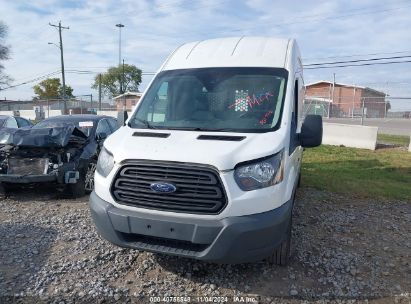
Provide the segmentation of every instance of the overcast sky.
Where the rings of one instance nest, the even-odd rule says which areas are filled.
[[[101,72],[118,63],[118,29],[114,25],[120,22],[124,24],[123,33],[123,57],[126,63],[134,64],[146,72],[156,71],[170,52],[184,42],[220,37],[252,35],[296,38],[300,46],[304,64],[318,62],[352,60],[366,58],[398,56],[411,56],[411,1],[358,1],[287,1],[253,0],[244,1],[226,0],[203,0],[199,1],[177,0],[152,1],[138,0],[60,1],[56,0],[28,1],[24,0],[12,1],[0,0],[0,19],[10,28],[6,41],[11,47],[11,59],[5,62],[6,73],[13,77],[16,84],[53,72],[60,70],[59,49],[47,42],[58,42],[58,31],[48,25],[49,21],[56,24],[60,21],[71,28],[63,32],[65,66],[67,70],[66,83],[73,87],[75,95],[89,94],[98,95],[90,87],[95,74],[82,75],[69,72],[75,70]],[[394,96],[411,96],[411,63],[380,65],[364,67],[305,70],[305,83],[323,80],[331,80],[334,72],[338,82],[362,85],[385,91]],[[0,99],[32,99],[32,83],[0,92]],[[151,76],[145,76],[140,89],[144,90]],[[410,57],[398,60],[411,60]]]

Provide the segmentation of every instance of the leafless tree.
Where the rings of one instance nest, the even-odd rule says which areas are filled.
[[[9,85],[12,80],[8,75],[4,74],[3,69],[4,71],[4,65],[3,67],[2,61],[10,59],[9,58],[10,50],[9,46],[5,44],[5,39],[7,35],[8,29],[6,25],[2,22],[0,20],[0,89],[5,86]]]

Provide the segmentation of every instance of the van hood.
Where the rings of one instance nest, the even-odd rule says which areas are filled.
[[[107,139],[104,144],[105,148],[113,154],[116,163],[132,159],[157,160],[183,162],[203,164],[214,166],[219,170],[229,170],[234,169],[235,165],[242,162],[260,158],[273,154],[283,149],[285,136],[281,128],[275,132],[259,133],[210,132],[170,130],[133,129],[125,125]],[[216,136],[224,137],[220,139],[212,138]],[[198,139],[199,135],[205,137],[204,139]],[[225,138],[226,136],[235,138]]]

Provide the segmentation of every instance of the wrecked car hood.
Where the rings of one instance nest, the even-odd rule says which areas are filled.
[[[68,125],[63,127],[43,128],[19,129],[0,129],[0,145],[8,145],[24,147],[65,147],[73,139],[84,141],[88,138],[81,130],[76,127],[71,125]]]

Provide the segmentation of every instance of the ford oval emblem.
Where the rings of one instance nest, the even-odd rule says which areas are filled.
[[[176,186],[170,183],[162,182],[155,182],[150,185],[150,187],[153,191],[161,193],[171,193],[176,191],[177,190]]]

